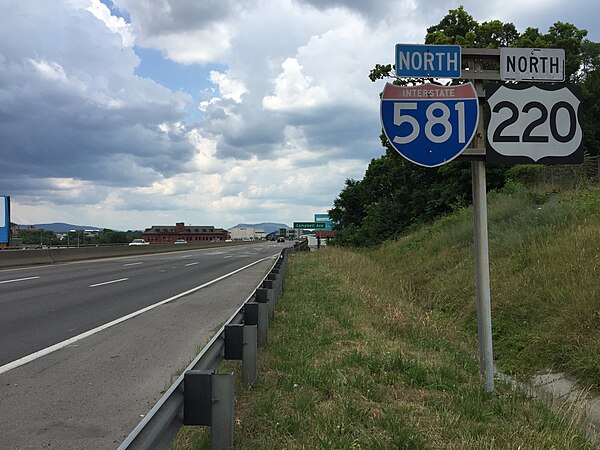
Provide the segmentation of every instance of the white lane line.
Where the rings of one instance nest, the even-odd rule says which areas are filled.
[[[134,262],[136,263],[132,263],[124,264],[123,267],[125,267],[139,265],[143,264],[143,262]]]
[[[192,293],[209,286],[259,263],[268,259],[273,258],[273,256],[268,256],[229,273],[221,276],[204,284],[191,289],[129,314],[120,318],[68,339],[14,361],[6,364],[0,367],[0,374],[7,372],[28,363],[61,349],[71,345],[78,341],[93,335],[127,320],[135,317],[162,305]]]
[[[88,286],[91,288],[106,285],[116,283],[125,281],[129,279],[130,278],[121,278],[123,279],[113,280],[110,281],[94,284]]]
[[[38,276],[34,276],[36,277],[31,277],[16,279],[1,281],[0,280],[0,284],[3,284],[17,282],[31,280],[41,278]]]
[[[187,267],[199,264],[199,262],[195,262],[191,263],[185,264],[185,267]]]

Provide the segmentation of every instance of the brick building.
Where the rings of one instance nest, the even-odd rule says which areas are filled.
[[[165,244],[172,243],[178,239],[184,239],[190,243],[209,242],[214,239],[218,239],[222,241],[226,240],[228,236],[227,230],[220,228],[216,228],[213,226],[205,226],[189,225],[187,226],[182,222],[174,224],[176,226],[153,226],[150,228],[146,228],[142,234],[142,238],[146,241],[152,244]]]

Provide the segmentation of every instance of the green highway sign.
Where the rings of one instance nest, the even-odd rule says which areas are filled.
[[[294,222],[293,227],[295,229],[325,229],[326,227],[326,222],[322,221],[324,222]]]

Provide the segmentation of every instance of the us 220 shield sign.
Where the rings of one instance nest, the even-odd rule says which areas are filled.
[[[476,91],[471,83],[454,86],[440,86],[427,83],[419,86],[398,86],[387,83],[382,92],[380,114],[384,132],[393,148],[411,162],[426,167],[435,167],[450,162],[466,149],[475,134],[479,120],[479,106]]]

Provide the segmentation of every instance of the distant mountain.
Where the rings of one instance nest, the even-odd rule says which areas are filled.
[[[68,232],[72,230],[96,230],[100,231],[105,229],[92,226],[83,226],[64,223],[50,223],[48,224],[20,225],[17,225],[22,228],[32,227],[45,230],[50,231],[57,233],[64,233]]]
[[[288,225],[281,223],[262,223],[250,224],[240,223],[231,228],[245,227],[252,228],[256,230],[263,230],[268,233],[275,231],[277,231],[281,228],[289,228]]]

